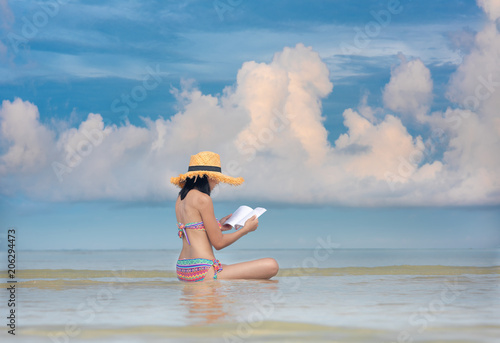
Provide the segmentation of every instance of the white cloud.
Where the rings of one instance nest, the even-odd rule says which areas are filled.
[[[481,7],[482,7],[485,12],[488,16],[490,20],[494,21],[499,18],[500,18],[500,1],[498,0],[477,0],[477,4]]]
[[[495,24],[488,23],[482,31],[476,34],[475,43],[470,53],[465,57],[463,62],[459,67],[457,71],[450,79],[450,86],[448,92],[448,97],[453,101],[464,107],[470,108],[477,110],[495,100],[499,101],[500,97],[493,96],[500,87],[500,65],[498,62],[500,58],[500,35]]]
[[[399,119],[391,115],[387,115],[381,123],[377,124],[373,124],[351,109],[344,111],[344,125],[348,128],[348,132],[340,136],[335,143],[335,152],[339,155],[335,158],[342,160],[342,166],[348,174],[353,175],[361,179],[370,177],[380,180],[385,180],[389,171],[397,171],[400,163],[400,158],[406,158],[411,155],[413,151],[419,152],[424,150],[423,142],[420,136],[413,138],[407,131]],[[409,175],[404,175],[405,179],[409,179],[418,169],[413,167]]]
[[[355,205],[441,205],[498,203],[500,199],[500,186],[495,177],[500,170],[498,158],[491,155],[498,150],[498,108],[494,95],[484,100],[474,109],[451,108],[443,113],[428,113],[432,92],[432,79],[429,71],[420,60],[403,61],[394,71],[384,91],[384,105],[397,113],[384,115],[383,109],[370,107],[364,99],[359,110],[347,109],[343,112],[345,133],[329,141],[323,122],[320,100],[331,92],[333,87],[327,66],[312,49],[299,44],[293,48],[285,48],[268,63],[245,62],[238,72],[236,85],[226,88],[221,96],[205,95],[186,81],[175,94],[180,107],[179,112],[167,119],[145,120],[145,126],[105,126],[99,114],[91,114],[77,127],[53,132],[39,122],[37,108],[32,104],[18,100],[12,102],[4,101],[0,114],[3,141],[8,144],[2,157],[1,172],[11,180],[22,180],[9,187],[9,192],[20,191],[32,197],[53,200],[82,200],[110,198],[124,200],[156,200],[173,199],[177,191],[169,182],[169,178],[186,170],[190,155],[203,150],[216,151],[222,156],[223,171],[234,176],[244,176],[247,181],[240,189],[227,187],[213,195],[225,199],[236,197],[299,203],[329,203]],[[450,98],[474,95],[474,76],[486,72],[491,64],[491,47],[486,43],[491,37],[494,47],[498,42],[498,32],[483,31],[477,34],[475,47],[450,81]],[[398,114],[415,116],[433,132],[439,132],[437,139],[411,135]],[[439,144],[446,150],[438,161],[432,153]],[[60,182],[54,171],[54,161],[59,169]],[[0,182],[3,190],[7,182],[4,177]]]
[[[46,164],[51,153],[53,137],[53,133],[39,122],[39,113],[37,107],[28,102],[24,102],[20,99],[17,99],[13,102],[3,101],[0,111],[0,116],[1,120],[0,125],[3,143],[12,142],[6,148],[6,152],[0,158],[0,174],[3,175],[15,173],[22,173],[27,174],[36,173],[40,165]]]
[[[484,29],[476,34],[474,44],[471,50],[450,80],[447,96],[461,108],[448,112],[445,116],[452,127],[448,132],[450,136],[450,147],[444,156],[444,161],[454,168],[459,173],[466,175],[451,193],[453,197],[474,197],[479,202],[489,203],[498,197],[500,182],[498,178],[500,167],[500,114],[500,63],[500,33],[495,23],[490,22],[485,25]],[[484,8],[490,19],[494,20],[500,18],[500,1],[478,1],[479,5]]]
[[[433,83],[429,69],[418,59],[407,61],[403,54],[399,54],[402,63],[391,72],[391,78],[389,82],[385,87],[383,93],[383,100],[386,107],[398,113],[419,117],[428,112],[431,103]]]
[[[264,151],[269,150],[276,154],[285,155],[290,148],[295,147],[307,153],[306,161],[317,163],[324,160],[329,147],[326,130],[322,124],[321,104],[320,99],[330,93],[332,88],[327,67],[321,60],[318,54],[311,49],[299,44],[294,48],[285,48],[282,53],[277,53],[270,64],[250,62],[245,63],[238,73],[238,86],[235,97],[250,116],[250,124],[239,135],[237,144],[244,145],[254,140],[262,140],[261,144],[255,144],[256,151]],[[287,125],[286,137],[281,137],[270,144],[266,143],[266,135],[270,137],[275,135],[272,129],[272,120],[276,121],[276,127]],[[283,118],[277,118],[276,111],[282,111]],[[288,144],[282,144],[285,139]]]

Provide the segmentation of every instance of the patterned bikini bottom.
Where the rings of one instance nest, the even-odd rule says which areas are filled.
[[[217,279],[217,274],[222,271],[222,264],[216,259],[211,260],[202,258],[197,258],[193,259],[181,259],[177,261],[176,268],[177,276],[179,280],[189,282],[194,282],[203,281],[208,271],[212,267],[214,267],[214,279]]]

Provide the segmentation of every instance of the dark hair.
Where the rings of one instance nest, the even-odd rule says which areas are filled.
[[[209,178],[205,175],[204,175],[200,177],[191,178],[187,178],[185,182],[184,186],[179,193],[181,200],[185,200],[184,199],[190,190],[195,189],[210,196],[210,187],[208,179]]]

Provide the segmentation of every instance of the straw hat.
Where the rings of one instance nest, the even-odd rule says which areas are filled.
[[[171,177],[170,182],[180,187],[184,187],[185,181],[188,178],[206,175],[210,178],[214,179],[220,182],[227,183],[233,185],[241,185],[245,180],[241,177],[232,177],[222,174],[221,169],[220,156],[213,152],[205,151],[191,156],[188,171],[187,173],[181,174],[177,177]]]

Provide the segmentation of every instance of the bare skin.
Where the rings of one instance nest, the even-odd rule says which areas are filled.
[[[242,228],[234,232],[223,234],[222,231],[227,231],[233,228],[229,225],[223,225],[231,215],[226,216],[220,220],[222,227],[221,231],[215,217],[213,203],[210,196],[193,188],[182,201],[178,196],[175,207],[177,221],[184,224],[203,221],[205,229],[205,231],[197,230],[186,230],[191,245],[188,244],[186,238],[183,236],[183,246],[178,259],[203,258],[213,260],[215,257],[213,252],[213,248],[220,250],[230,245],[245,235],[257,229],[258,225],[258,220],[255,216],[247,220]],[[279,269],[277,262],[272,258],[263,258],[261,259],[229,265],[224,264],[222,271],[218,273],[217,279],[268,279],[276,275]],[[214,269],[210,267],[204,280],[213,280]],[[209,178],[210,189],[212,190],[217,185],[217,181]]]

